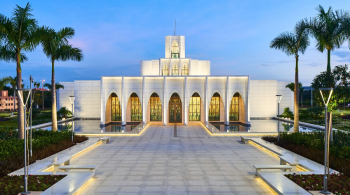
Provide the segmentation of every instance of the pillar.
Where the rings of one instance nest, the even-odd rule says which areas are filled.
[[[142,90],[142,121],[144,125],[146,123],[147,109],[147,103],[149,102],[146,102],[146,96],[145,92],[146,94],[145,85],[145,77],[143,77]]]
[[[205,124],[208,124],[208,93],[207,95],[208,91],[208,77],[206,77],[205,82],[204,98],[204,113],[205,121],[204,119]]]
[[[126,117],[127,101],[126,89],[125,84],[125,77],[122,77],[122,92],[121,97],[122,95],[121,102],[122,106],[121,110],[122,114],[122,125],[126,125]]]
[[[163,107],[162,105],[163,113],[163,123],[165,127],[167,124],[167,110],[168,104],[166,102],[166,95],[165,97],[166,91],[166,77],[163,77],[164,81],[163,79],[163,101],[162,103]]]
[[[224,117],[225,121],[225,125],[229,125],[229,100],[228,96],[229,92],[228,94],[229,84],[229,77],[226,77],[225,95],[224,105],[225,111],[225,115]]]
[[[187,101],[187,95],[188,97],[187,90],[187,78],[185,75],[184,88],[184,106],[183,104],[184,108],[184,125],[186,125],[187,127],[188,121],[188,112],[187,108],[188,109],[187,103],[186,99]]]

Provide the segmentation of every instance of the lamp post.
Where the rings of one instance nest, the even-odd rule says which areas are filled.
[[[278,142],[280,137],[279,134],[279,105],[282,98],[282,95],[276,95],[276,99],[278,104],[278,115],[277,113],[278,121],[278,125],[277,123],[278,129],[277,127],[278,135]]]
[[[328,189],[327,167],[327,163],[328,143],[328,134],[327,117],[327,107],[333,91],[333,88],[319,88],[320,92],[323,102],[325,106],[325,146],[324,163],[324,184],[323,191],[321,191],[321,193],[326,194],[330,194],[330,191],[329,193],[327,187]],[[326,103],[322,92],[323,91],[330,91],[329,94],[329,96],[327,101]]]
[[[30,144],[30,156],[32,156],[32,139],[33,141],[32,134],[32,94],[30,94],[30,139],[31,137]],[[32,90],[32,83],[34,83],[33,77],[30,75],[30,90]]]
[[[42,110],[44,110],[44,91],[43,88],[44,90],[43,86],[43,82],[45,82],[44,78],[43,80],[39,80],[42,82]]]
[[[30,194],[29,190],[28,192],[27,181],[27,158],[26,153],[27,153],[26,149],[27,141],[27,134],[26,117],[26,106],[28,102],[28,99],[31,94],[31,89],[18,89],[18,95],[20,98],[21,102],[23,106],[24,112],[24,192],[20,193],[23,194]],[[29,91],[28,96],[26,102],[24,102],[24,93],[22,98],[21,92],[20,94],[19,91],[25,92],[23,91]]]
[[[75,97],[76,96],[69,96],[70,101],[72,105],[72,143],[73,141],[74,124],[73,119],[74,117],[74,113],[73,115],[74,111],[74,108],[73,108]]]

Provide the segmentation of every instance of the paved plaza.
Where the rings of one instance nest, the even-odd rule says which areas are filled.
[[[200,195],[211,194],[274,194],[259,178],[255,177],[255,170],[252,164],[279,164],[279,159],[254,146],[242,144],[239,137],[210,137],[200,123],[194,123],[187,126],[178,126],[178,137],[174,138],[173,126],[166,126],[154,124],[149,125],[143,135],[138,137],[111,137],[111,143],[104,145],[100,145],[72,159],[72,165],[97,165],[96,176],[87,183],[77,194],[134,194],[143,195],[150,194],[154,195],[161,194],[196,194]]]

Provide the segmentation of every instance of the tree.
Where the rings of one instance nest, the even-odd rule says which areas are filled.
[[[0,79],[0,92],[10,81],[9,77],[4,77]]]
[[[339,103],[349,100],[350,91],[349,84],[350,78],[350,74],[348,70],[348,66],[345,64],[344,66],[340,65],[335,67],[332,71],[328,73],[328,71],[322,72],[314,78],[311,86],[316,90],[318,90],[321,88],[326,88],[330,87],[334,89],[329,103],[327,109],[327,118],[328,124],[327,129],[330,129],[325,132],[328,136],[328,148],[329,146],[329,140],[332,139],[332,111],[337,108]],[[324,104],[322,102],[321,96],[318,92],[315,97],[316,101],[318,101],[320,105]],[[325,98],[329,97],[329,92],[323,91]],[[329,149],[327,154],[328,164],[328,175],[329,173]]]
[[[347,37],[349,33],[349,12],[347,12],[340,10],[333,11],[331,7],[326,12],[321,5],[315,9],[319,12],[316,17],[310,20],[309,26],[308,28],[311,34],[316,40],[316,47],[322,54],[324,50],[327,50],[327,74],[331,74],[331,65],[330,61],[331,55],[331,51],[336,48],[340,48],[343,43],[345,42]],[[327,87],[331,87],[328,84]]]
[[[293,82],[288,84],[284,87],[289,88],[293,93],[294,91],[294,86],[295,88],[294,84],[295,85]],[[299,83],[299,91],[302,87],[302,83]]]
[[[299,88],[295,86],[299,86],[298,70],[299,52],[303,54],[310,43],[307,31],[308,24],[303,20],[299,22],[298,22],[295,28],[293,33],[291,32],[286,32],[282,33],[274,39],[271,41],[270,46],[272,48],[281,50],[287,54],[288,56],[293,54],[296,60],[295,73],[294,99],[294,132],[299,132]]]
[[[302,84],[300,81],[299,86],[299,87],[301,102],[301,107],[302,105],[302,95],[304,91],[304,87],[303,89]],[[288,84],[284,87],[289,88],[293,93],[294,91],[295,86],[293,85],[295,85],[293,82]]]
[[[23,8],[17,5],[15,9],[11,18],[8,18],[0,13],[0,39],[2,43],[0,50],[1,51],[0,56],[2,60],[9,61],[15,61],[17,65],[16,67],[17,77],[17,89],[22,89],[22,75],[21,62],[27,61],[27,57],[21,52],[24,51],[29,52],[34,50],[39,43],[44,27],[38,29],[37,22],[33,17],[31,13],[32,9],[28,2],[27,5]],[[18,103],[18,138],[23,140],[24,136],[24,120],[23,105]]]
[[[52,65],[52,78],[51,82],[52,90],[51,88],[52,97],[51,95],[52,101],[52,130],[57,132],[57,116],[56,97],[55,74],[54,65],[55,61],[68,61],[66,60],[82,61],[83,57],[82,50],[78,48],[76,48],[69,44],[68,40],[74,36],[75,32],[73,28],[67,27],[56,32],[52,29],[48,30],[45,37],[41,42],[43,49],[43,51],[47,56],[50,60]]]
[[[60,89],[64,89],[64,85],[57,83],[56,82],[55,87],[56,91]],[[45,83],[44,86],[45,87],[49,89],[50,90],[52,90],[52,85],[48,83]]]

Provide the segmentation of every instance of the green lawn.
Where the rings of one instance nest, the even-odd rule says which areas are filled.
[[[11,113],[0,113],[0,128],[6,128],[17,129],[18,127],[18,118],[17,116],[13,117],[10,117]],[[52,120],[52,115],[51,110],[47,110],[41,111],[42,110],[38,111],[34,114],[33,115],[32,125],[36,125],[45,123],[53,121]],[[17,111],[13,114],[17,115]],[[62,118],[58,117],[58,121],[59,120]],[[28,114],[27,117],[28,119]]]
[[[347,131],[350,131],[350,110],[336,110],[332,112],[332,118],[333,128],[339,129]],[[301,108],[300,110],[299,108],[300,117],[299,121],[323,126],[325,125],[325,121],[324,114],[316,118],[312,118],[306,114],[306,108]]]

